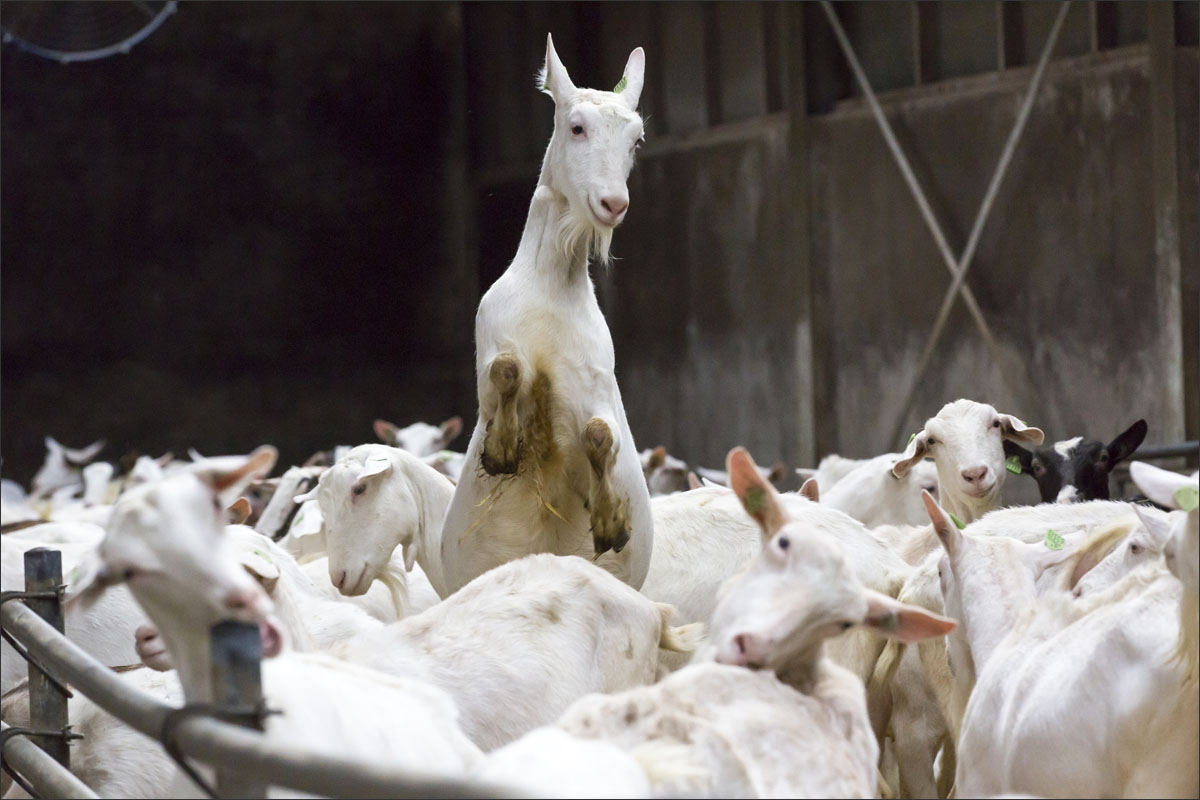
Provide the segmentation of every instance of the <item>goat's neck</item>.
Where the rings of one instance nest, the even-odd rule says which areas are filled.
[[[553,188],[553,169],[554,145],[553,139],[545,157],[538,184],[532,197],[525,227],[511,268],[525,271],[537,281],[546,282],[554,289],[592,289],[587,272],[587,259],[590,237],[586,235],[575,237],[569,252],[565,252],[562,243],[565,227],[572,225],[566,197]]]
[[[270,595],[275,606],[275,610],[288,635],[288,643],[297,650],[308,652],[316,648],[305,620],[311,617],[316,608],[324,599],[316,591],[307,577],[293,560],[275,556],[280,571],[280,575]]]
[[[445,598],[448,593],[441,561],[441,539],[443,523],[454,493],[454,485],[434,469],[421,465],[425,468],[411,468],[407,473],[421,513],[418,519],[417,530],[412,533],[412,545],[417,548],[417,561],[439,597]]]
[[[821,663],[824,657],[823,651],[824,647],[823,642],[818,642],[786,657],[784,664],[776,669],[776,675],[781,682],[804,694],[811,694],[821,675]]]
[[[982,670],[1000,643],[1013,628],[1022,610],[1031,605],[1035,599],[1035,588],[1029,575],[1020,570],[1007,569],[1005,564],[990,564],[978,569],[962,583],[962,620],[976,671]]]
[[[150,617],[157,628],[175,667],[188,704],[213,702],[211,644],[211,633],[207,630],[191,630],[188,624],[179,624],[179,620],[160,620]]]

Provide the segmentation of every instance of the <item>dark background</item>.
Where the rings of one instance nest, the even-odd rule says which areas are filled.
[[[630,180],[631,212],[614,239],[614,268],[592,271],[616,343],[618,376],[638,446],[662,444],[690,461],[718,465],[732,444],[746,443],[761,461],[809,464],[828,452],[865,456],[903,445],[891,439],[901,400],[950,278],[816,4],[732,3],[187,3],[127,55],[63,66],[6,46],[0,49],[0,472],[26,483],[41,460],[45,433],[76,447],[103,436],[110,460],[127,451],[229,453],[272,442],[292,464],[319,448],[370,441],[375,416],[401,423],[475,415],[472,330],[477,299],[513,256],[551,124],[552,101],[532,88],[549,30],[576,85],[614,85],[632,46],[647,47],[647,143]],[[909,430],[959,395],[992,402],[1061,439],[1080,434],[1109,439],[1141,415],[1150,421],[1149,443],[1197,438],[1197,2],[1073,4],[1020,147],[1004,182],[968,280],[1006,358],[997,364],[958,303],[905,424]],[[1050,3],[845,3],[835,5],[956,254],[960,252],[1058,6]],[[0,2],[0,22],[26,5]]]

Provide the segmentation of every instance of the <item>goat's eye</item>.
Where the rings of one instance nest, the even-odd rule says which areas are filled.
[[[1137,555],[1141,553],[1143,549],[1141,545],[1136,543],[1131,543],[1129,550],[1132,555]]]
[[[999,420],[997,419],[992,422],[992,427],[995,428],[1000,428],[1001,424]]]
[[[843,630],[847,630],[853,626],[853,623],[850,621],[842,621],[840,624],[840,628]]]
[[[581,135],[585,132],[583,126],[577,124],[571,127],[571,132],[575,135]]]
[[[138,574],[135,568],[130,567],[125,569],[122,573],[122,579],[127,581],[133,578]]]
[[[927,445],[932,446],[936,445],[936,441],[934,437],[929,437],[927,440]]]
[[[790,540],[785,536],[781,536],[778,540],[778,545],[780,549],[785,551],[789,548],[790,544]]]
[[[352,491],[354,495],[358,496],[364,494],[366,490],[366,483],[359,483],[354,486]]]
[[[1042,463],[1038,461],[1034,461],[1032,464],[1033,473],[1035,477],[1039,477],[1043,476],[1046,472],[1046,468]]]

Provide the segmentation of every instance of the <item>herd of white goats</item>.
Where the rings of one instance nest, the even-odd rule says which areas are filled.
[[[780,493],[741,447],[703,482],[660,449],[636,451],[613,375],[613,345],[587,275],[590,255],[606,260],[609,240],[629,205],[625,184],[643,128],[636,110],[646,62],[639,47],[613,92],[576,89],[549,41],[540,87],[555,100],[555,127],[517,257],[481,302],[475,329],[480,413],[465,454],[444,450],[462,425],[375,426],[385,444],[362,444],[268,480],[277,451],[167,462],[144,458],[126,474],[53,441],[31,492],[4,482],[3,588],[21,588],[23,551],[40,544],[62,550],[68,588],[66,634],[134,687],[179,705],[209,702],[209,628],[223,618],[257,624],[262,638],[267,737],[294,747],[500,785],[538,796],[876,797],[901,796],[1195,797],[1200,789],[1197,692],[1198,480],[1134,461],[1131,476],[1154,505],[1084,498],[1083,478],[1102,473],[1124,454],[1077,437],[1035,452],[1007,447],[1042,444],[1043,432],[982,402],[947,403],[900,452],[860,461],[827,457],[799,493]],[[77,695],[70,701],[73,770],[103,797],[167,797],[191,787],[162,749]],[[1003,508],[999,496],[1009,472],[1045,473],[1058,469],[1054,498],[1085,500]],[[3,717],[12,725],[26,721],[25,664],[8,648],[3,657]]]

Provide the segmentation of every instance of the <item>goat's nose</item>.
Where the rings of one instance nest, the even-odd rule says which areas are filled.
[[[962,470],[961,474],[964,480],[968,483],[975,483],[980,482],[986,477],[988,470],[988,466],[978,466]]]
[[[256,599],[252,591],[245,590],[234,590],[227,594],[224,601],[225,606],[228,610],[235,611],[242,611],[253,607]]]
[[[346,570],[342,569],[337,571],[332,577],[333,583],[340,592],[343,588],[346,580],[347,573]]]
[[[628,201],[622,197],[612,195],[601,198],[600,202],[605,211],[609,213],[613,219],[618,218],[628,208]]]

